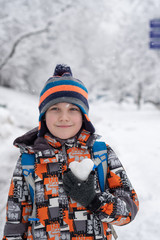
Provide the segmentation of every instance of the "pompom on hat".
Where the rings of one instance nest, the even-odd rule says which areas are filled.
[[[88,92],[86,88],[82,82],[80,80],[73,78],[72,73],[70,67],[66,65],[58,64],[55,69],[53,77],[49,78],[46,83],[40,94],[39,109],[40,114],[39,117],[39,126],[38,137],[42,136],[46,133],[47,129],[44,119],[45,114],[48,109],[53,105],[57,103],[64,102],[70,103],[75,105],[80,108],[81,111],[83,116],[83,128],[91,133],[94,133],[95,131],[94,127],[91,122],[88,116],[89,107],[88,100]]]

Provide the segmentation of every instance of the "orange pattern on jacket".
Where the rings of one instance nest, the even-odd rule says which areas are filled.
[[[79,162],[85,158],[90,158],[90,156],[89,152],[85,149],[79,149],[75,147],[73,147],[67,150],[68,158],[68,164],[69,164],[74,161],[78,161]]]
[[[107,240],[111,240],[112,238],[112,236],[111,229],[108,228],[108,224],[106,222],[102,222],[104,233],[105,237],[107,237]],[[108,232],[108,230],[109,230],[109,231]]]
[[[37,173],[37,177],[38,176],[42,179],[43,179],[43,175],[41,174],[46,173],[47,173],[47,164],[36,164],[35,173],[36,175]]]
[[[42,208],[38,208],[37,211],[37,215],[40,220],[38,220],[42,223],[41,224],[45,226],[45,220],[49,219],[48,218],[48,207],[40,207]]]
[[[14,194],[14,185],[13,180],[12,178],[11,184],[9,190],[9,196],[13,196]]]
[[[74,230],[73,223],[73,219],[69,219],[68,211],[64,211],[64,218],[63,219],[66,224],[68,224],[70,231],[73,232]]]
[[[31,213],[32,209],[32,205],[28,205],[27,203],[27,205],[23,207],[23,211],[22,214],[23,218],[22,219],[22,223],[27,223],[28,221],[28,219]]]
[[[101,207],[102,212],[105,212],[107,215],[111,215],[113,211],[113,203],[108,203],[110,204],[106,203],[105,205]]]
[[[32,231],[32,227],[30,225],[28,228],[28,235],[27,240],[33,240]]]
[[[45,191],[45,195],[52,195],[52,197],[54,197],[58,196],[58,177],[56,176],[51,176],[53,177],[46,178],[44,179]]]
[[[87,237],[81,236],[76,236],[78,237],[73,237],[72,240],[94,240],[94,237],[89,237],[85,236]]]
[[[48,234],[48,240],[55,240],[55,236],[59,237],[60,240],[60,226],[58,222],[53,224],[47,225],[46,230]]]
[[[122,185],[121,178],[117,175],[111,171],[110,172],[110,177],[108,177],[108,181],[110,189],[111,188],[115,188],[123,186]]]

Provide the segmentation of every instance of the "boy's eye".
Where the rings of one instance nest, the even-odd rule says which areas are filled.
[[[71,107],[70,110],[73,111],[79,111],[79,109],[75,107]]]
[[[58,107],[53,107],[49,110],[58,111]]]

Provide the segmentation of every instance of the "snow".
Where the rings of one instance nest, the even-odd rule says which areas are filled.
[[[88,177],[93,168],[94,164],[92,160],[88,158],[84,158],[86,159],[81,160],[81,162],[74,161],[69,164],[69,167],[74,175],[79,179],[82,181],[88,180],[87,179]]]
[[[151,105],[143,105],[140,111],[136,107],[132,102],[118,105],[113,102],[105,102],[101,99],[90,104],[90,118],[95,126],[98,134],[103,135],[103,139],[112,147],[117,154],[126,170],[130,180],[138,195],[140,203],[140,210],[134,221],[128,225],[115,228],[120,240],[146,240],[150,239],[157,240],[159,239],[160,231],[159,225],[160,213],[159,201],[160,197],[160,190],[159,172],[160,165],[159,161],[160,157],[160,111]],[[38,112],[37,108],[38,104],[38,97],[31,95],[29,95],[0,87],[0,151],[1,155],[0,182],[0,211],[1,215],[0,222],[0,237],[2,237],[3,227],[5,220],[5,208],[10,181],[19,152],[12,144],[13,140],[30,129],[38,125]]]

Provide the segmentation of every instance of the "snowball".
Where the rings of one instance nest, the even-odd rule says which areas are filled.
[[[83,181],[85,181],[88,177],[93,168],[94,164],[92,160],[88,158],[85,158],[80,162],[75,161],[70,163],[69,166],[69,167],[74,175],[79,179]]]

